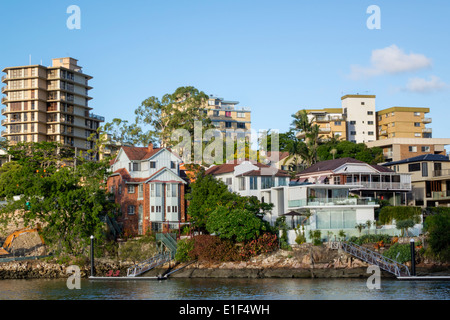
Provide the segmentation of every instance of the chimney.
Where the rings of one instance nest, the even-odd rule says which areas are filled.
[[[148,152],[149,152],[153,151],[153,147],[154,149],[153,144],[151,141],[148,146]]]

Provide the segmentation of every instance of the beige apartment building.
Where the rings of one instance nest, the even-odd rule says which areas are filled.
[[[2,104],[6,105],[1,111],[2,115],[6,117],[1,123],[6,129],[0,134],[12,144],[20,142],[33,142],[54,141],[82,152],[86,158],[90,158],[86,151],[93,148],[93,142],[88,141],[88,137],[96,133],[100,123],[104,121],[103,117],[93,114],[88,102],[92,99],[89,95],[89,90],[93,89],[88,83],[93,77],[84,74],[76,59],[68,57],[66,58],[52,59],[52,66],[48,67],[37,65],[9,67],[2,71],[7,74],[2,77],[2,83],[6,84],[2,91],[6,96],[2,98]]]
[[[347,126],[345,117],[342,113],[342,109],[336,108],[326,108],[322,109],[315,109],[305,110],[308,115],[308,119],[319,126],[319,135],[322,140],[328,140],[334,137],[339,139],[346,140],[347,138]],[[299,138],[304,137],[304,133],[299,135]]]
[[[232,135],[233,136],[239,130],[248,134],[251,129],[251,112],[250,108],[244,107],[237,107],[238,101],[231,101],[210,95],[208,100],[207,109],[208,116],[211,120],[214,126],[224,134],[224,137]]]
[[[432,138],[432,129],[425,126],[433,121],[433,120],[425,115],[430,112],[430,108],[399,107],[394,107],[386,109],[377,112],[378,140],[393,138]]]

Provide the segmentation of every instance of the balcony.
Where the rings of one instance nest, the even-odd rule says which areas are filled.
[[[324,128],[319,127],[319,132],[324,133],[331,133],[331,128],[329,127],[322,127]]]
[[[8,90],[8,86],[4,86],[6,87],[2,87],[1,92],[3,93]]]
[[[425,118],[421,121],[425,124],[433,123],[432,122],[432,118]]]
[[[1,111],[1,113],[3,116],[6,112],[7,114],[7,108],[3,108]]]
[[[8,98],[7,97],[3,97],[1,101],[2,104],[5,104],[8,100]]]
[[[88,117],[92,119],[99,120],[97,121],[104,122],[105,120],[106,119],[102,116],[101,116],[91,113],[86,112],[86,117]]]
[[[5,130],[1,132],[1,135],[2,137],[8,134],[7,130]]]
[[[411,183],[393,182],[379,182],[367,181],[364,181],[360,182],[354,182],[346,183],[346,185],[351,186],[355,186],[355,189],[359,189],[380,190],[411,190]]]
[[[421,131],[424,133],[432,133],[432,128],[425,128]]]
[[[8,119],[4,119],[1,121],[1,125],[4,126],[8,123]]]
[[[2,82],[6,80],[8,77],[9,76],[5,75],[3,76],[2,76],[1,80]]]
[[[432,196],[433,200],[446,200],[450,199],[450,190],[446,190],[448,191],[434,192],[432,192]]]
[[[450,176],[450,169],[444,169],[442,170],[434,170],[433,173],[433,177],[439,177]]]
[[[387,130],[380,130],[379,133],[380,136],[388,136]]]
[[[320,206],[344,206],[342,205],[349,206],[359,206],[376,205],[375,201],[370,198],[316,198],[312,199],[288,200],[288,207],[291,208],[305,207]]]

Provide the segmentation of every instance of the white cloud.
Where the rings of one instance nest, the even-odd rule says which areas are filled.
[[[393,74],[409,72],[417,70],[431,67],[432,62],[431,59],[422,54],[411,53],[407,54],[395,45],[390,46],[382,49],[377,49],[372,51],[371,60],[371,67],[366,67],[355,65],[351,66],[351,71],[350,78],[357,80],[357,79],[387,74]]]
[[[410,78],[406,86],[407,87],[402,90],[406,91],[418,93],[429,93],[437,91],[447,90],[450,89],[450,85],[449,85],[442,81],[439,77],[435,76],[431,76],[429,80],[421,78]]]

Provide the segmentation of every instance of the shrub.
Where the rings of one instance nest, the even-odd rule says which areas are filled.
[[[391,259],[403,264],[404,263],[408,261],[411,261],[411,252],[410,245],[408,244],[402,244],[396,243],[390,247],[385,253],[384,251],[384,256]]]
[[[178,241],[177,246],[177,251],[175,256],[175,260],[179,262],[187,262],[193,260],[192,253],[192,252],[194,248],[194,241],[191,239],[184,239],[186,240],[182,240]]]
[[[392,224],[393,220],[399,221],[406,220],[411,220],[415,223],[420,223],[421,209],[420,207],[395,206],[394,206],[386,206],[382,208],[379,217],[379,222],[382,224]]]
[[[194,238],[194,245],[190,255],[193,259],[197,259],[200,261],[220,262],[231,261],[239,261],[240,259],[239,253],[233,242],[229,240],[223,240],[216,236],[206,235],[199,235]]]
[[[240,251],[240,255],[243,260],[247,260],[252,257],[260,254],[267,253],[271,252],[277,249],[278,245],[277,236],[269,233],[265,233],[260,237],[244,244]]]
[[[442,210],[438,213],[427,217],[425,221],[425,229],[429,234],[428,238],[428,242],[432,255],[438,259],[444,261],[450,261],[450,210]]]
[[[392,239],[392,237],[388,235],[381,234],[377,235],[372,234],[368,235],[363,235],[360,237],[353,236],[348,241],[356,244],[359,245],[370,243],[376,243],[382,241],[385,243],[390,243]]]

